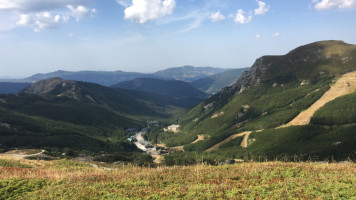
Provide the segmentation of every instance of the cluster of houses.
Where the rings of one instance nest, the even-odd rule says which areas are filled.
[[[156,121],[149,121],[147,122],[148,128],[149,128],[153,126],[157,126],[156,127],[160,125],[160,122]]]
[[[129,128],[128,127],[127,132],[131,134],[131,135],[127,140],[127,141],[132,142],[136,142],[135,133],[136,135],[137,129],[135,128]]]
[[[164,155],[169,154],[169,151],[165,150],[167,149],[157,148],[148,142],[143,139],[142,140],[138,139],[137,134],[141,134],[143,133],[138,133],[139,131],[135,128],[128,128],[127,131],[131,135],[128,139],[127,137],[127,141],[132,142],[134,142],[138,148],[142,150],[151,155]],[[173,124],[163,129],[165,133],[166,132],[172,132],[177,133],[180,126],[181,125],[177,125]],[[153,127],[158,127],[162,124],[160,122],[156,121],[147,121],[147,128],[145,128],[146,130]],[[141,138],[143,137],[138,137]]]
[[[167,128],[164,128],[164,132],[172,132],[177,133],[178,131],[178,127],[179,129],[180,125],[170,125],[172,126],[168,126]]]

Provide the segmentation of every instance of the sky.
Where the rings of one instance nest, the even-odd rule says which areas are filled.
[[[0,78],[9,77],[25,77],[37,73],[45,73],[58,70],[79,71],[84,70],[153,72],[167,68],[187,65],[232,68],[250,67],[258,57],[265,55],[282,55],[299,46],[321,40],[341,40],[356,45],[356,0],[166,0],[0,0]]]

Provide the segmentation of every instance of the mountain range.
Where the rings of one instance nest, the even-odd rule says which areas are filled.
[[[184,66],[182,67],[170,68],[165,70],[159,71],[154,73],[154,75],[165,78],[169,79],[178,80],[189,82],[210,76],[221,73],[232,69],[217,68],[209,67],[198,67],[188,66]]]
[[[195,80],[205,77],[213,75],[230,70],[225,68],[201,67],[184,66],[182,67],[170,68],[153,73],[126,72],[122,71],[81,71],[75,72],[59,70],[54,72],[48,73],[43,73],[35,74],[29,77],[21,79],[0,79],[0,82],[21,82],[30,83],[41,80],[51,78],[58,77],[63,79],[95,83],[106,86],[110,86],[122,82],[132,80],[138,78],[154,78],[166,80],[180,80],[189,82]]]
[[[236,83],[227,87],[189,111],[178,120],[181,121],[181,135],[174,136],[168,139],[160,138],[162,142],[169,146],[177,146],[184,145],[185,155],[192,155],[189,159],[194,160],[194,155],[188,152],[200,152],[202,156],[223,157],[245,159],[269,159],[297,158],[301,160],[313,159],[318,160],[344,160],[350,158],[354,159],[356,150],[354,145],[356,141],[355,128],[356,119],[355,114],[356,102],[351,99],[355,96],[356,82],[356,45],[347,44],[341,41],[321,41],[296,48],[284,56],[263,56],[256,61],[249,71],[243,73]],[[199,135],[205,135],[205,139],[191,144]],[[171,155],[173,157],[168,160],[179,160],[181,154]]]
[[[208,97],[209,95],[195,88],[190,84],[183,81],[173,80],[166,80],[147,78],[138,78],[133,80],[129,81],[122,82],[112,86],[112,87],[117,88],[129,89],[130,90],[144,91],[167,96],[181,102],[186,102],[186,105],[191,106],[195,106]]]
[[[147,119],[154,119],[163,121],[172,115],[169,110],[179,110],[181,102],[167,96],[147,92],[107,87],[92,83],[75,81],[58,78],[51,78],[36,82],[23,90],[17,95],[0,95],[0,135],[1,147],[43,148],[47,147],[52,148],[64,148],[93,150],[118,151],[128,152],[136,151],[136,147],[132,144],[125,142],[130,133],[126,132],[126,129],[144,127]]]
[[[0,94],[15,93],[24,88],[30,83],[45,79],[58,77],[67,80],[71,80],[95,83],[105,86],[109,86],[139,78],[147,78],[165,80],[179,80],[187,82],[194,81],[193,85],[198,89],[210,94],[220,90],[220,89],[233,83],[240,74],[240,70],[246,70],[246,68],[242,69],[230,69],[206,67],[202,67],[182,66],[184,67],[171,68],[157,72],[152,74],[148,74],[135,72],[113,71],[114,72],[96,71],[88,71],[70,72],[61,70],[49,73],[41,74],[36,74],[26,78],[20,79],[0,79]]]
[[[347,44],[341,41],[321,41],[299,47],[282,56],[265,56],[258,58],[251,68],[223,72],[188,83],[177,79],[192,80],[193,76],[200,77],[196,74],[176,73],[176,69],[171,70],[174,75],[169,76],[164,72],[155,73],[167,79],[145,78],[137,78],[106,87],[99,84],[54,78],[39,81],[26,88],[16,95],[0,95],[0,140],[3,146],[9,147],[66,148],[95,151],[102,150],[112,152],[132,152],[137,151],[132,143],[125,141],[130,135],[125,129],[145,127],[147,122],[154,120],[166,124],[178,123],[180,127],[176,133],[165,133],[158,127],[149,131],[145,137],[149,140],[167,148],[171,153],[165,156],[165,162],[170,165],[193,164],[199,162],[215,163],[225,159],[267,160],[337,160],[356,159],[356,136],[354,131],[356,122],[356,45]],[[233,84],[223,83],[227,86],[221,90],[215,89],[223,86],[217,84],[225,81],[224,77],[236,80]],[[216,94],[209,97],[204,91]],[[206,68],[203,73],[210,73],[210,68]],[[184,67],[194,71],[196,68]]]
[[[22,90],[30,85],[30,83],[25,83],[9,82],[0,82],[0,94],[16,94]]]
[[[196,80],[195,80],[189,83],[196,88],[197,88],[210,94],[214,94],[218,92],[223,88],[231,85],[236,82],[236,81],[241,75],[244,71],[248,71],[250,69],[248,68],[241,68],[237,69],[234,69],[223,72]]]

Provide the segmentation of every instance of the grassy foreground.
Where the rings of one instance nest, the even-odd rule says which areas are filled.
[[[356,164],[344,163],[335,163],[331,164],[323,163],[283,163],[279,162],[257,163],[245,163],[226,166],[208,166],[202,165],[183,167],[168,167],[148,168],[125,166],[114,169],[106,168],[95,168],[91,165],[64,160],[54,161],[39,161],[17,160],[6,158],[0,158],[0,199],[107,199],[356,199]]]

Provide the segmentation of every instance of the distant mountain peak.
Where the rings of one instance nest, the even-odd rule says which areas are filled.
[[[287,55],[288,56],[296,61],[302,61],[301,59],[305,59],[303,61],[307,61],[311,59],[315,62],[319,61],[323,59],[331,58],[333,56],[346,56],[349,52],[348,46],[349,47],[353,46],[342,41],[334,40],[328,40],[326,41],[322,41],[316,42],[301,46],[289,52]]]
[[[186,106],[193,106],[199,103],[203,100],[208,97],[208,95],[186,82],[177,80],[165,80],[150,78],[138,78],[133,80],[120,83],[112,86],[112,87],[132,90],[148,92],[155,94],[163,95],[178,101],[186,102]]]
[[[28,87],[23,90],[22,93],[27,94],[46,95],[65,96],[79,100],[80,93],[80,89],[76,83],[75,81],[67,80],[65,80],[61,78],[55,77],[56,78],[51,78],[35,82]]]
[[[224,72],[225,71],[230,70],[228,69],[221,68],[207,67],[197,67],[186,65],[187,66],[177,67],[171,68],[159,71],[153,74],[164,78],[170,79],[188,81],[192,81],[209,76]]]

